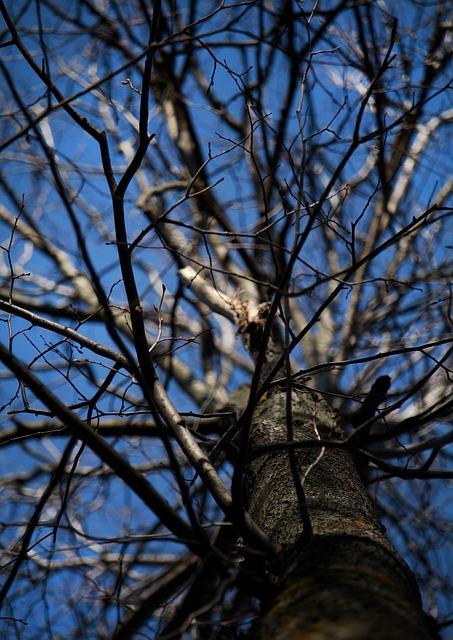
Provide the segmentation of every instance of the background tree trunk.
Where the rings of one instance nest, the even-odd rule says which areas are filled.
[[[259,404],[253,418],[250,436],[250,454],[252,461],[246,466],[246,497],[251,515],[273,542],[282,545],[283,551],[280,562],[271,563],[270,570],[279,586],[277,596],[268,606],[268,610],[255,625],[252,635],[254,640],[263,639],[370,639],[431,638],[438,637],[422,609],[419,591],[412,573],[387,540],[350,454],[345,450],[321,446],[323,441],[337,442],[342,430],[336,415],[321,396],[314,392],[293,390],[291,400],[291,420],[294,441],[304,441],[306,445],[289,449],[284,446],[276,451],[274,445],[288,442],[288,427],[285,391],[278,391]],[[307,510],[313,533],[307,538],[303,532],[301,511]],[[295,479],[304,493],[306,504],[301,506],[295,486]],[[294,478],[290,460],[291,455],[296,460],[298,479]],[[315,448],[308,446],[317,440],[321,442]]]

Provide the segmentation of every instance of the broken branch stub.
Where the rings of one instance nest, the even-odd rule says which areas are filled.
[[[178,271],[178,275],[182,281],[194,294],[198,299],[206,304],[213,312],[218,313],[235,323],[238,334],[242,336],[246,348],[254,360],[255,364],[262,360],[261,378],[266,378],[279,360],[283,352],[283,346],[279,328],[274,318],[269,317],[271,306],[270,302],[264,302],[253,306],[248,300],[240,299],[239,295],[233,297],[221,291],[215,286],[203,278],[200,271],[195,271],[192,267],[188,266]],[[267,334],[267,343],[263,346],[263,337]],[[261,348],[265,350],[264,357],[260,355]],[[269,331],[267,327],[269,322],[273,323]]]

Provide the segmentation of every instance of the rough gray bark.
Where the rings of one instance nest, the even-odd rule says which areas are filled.
[[[273,564],[270,569],[278,586],[278,594],[254,627],[252,633],[253,640],[267,639],[368,640],[396,640],[402,638],[432,639],[437,636],[422,608],[418,587],[410,570],[387,540],[350,454],[339,448],[305,446],[293,449],[311,523],[312,533],[308,540],[303,535],[301,512],[289,460],[288,446],[276,450],[272,445],[288,442],[286,391],[278,391],[259,404],[253,418],[250,435],[250,462],[246,470],[245,499],[252,517],[274,542],[284,546],[281,562]],[[333,444],[340,440],[342,433],[335,414],[321,396],[315,392],[293,390],[291,406],[293,437],[295,441],[331,440]]]

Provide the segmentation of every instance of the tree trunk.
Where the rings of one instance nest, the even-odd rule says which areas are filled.
[[[268,639],[364,640],[430,639],[438,637],[422,607],[418,587],[412,573],[387,540],[350,454],[339,448],[304,447],[292,449],[313,531],[309,537],[303,535],[300,501],[296,494],[288,447],[269,449],[271,445],[288,442],[286,391],[278,391],[259,404],[253,417],[250,435],[250,461],[246,469],[245,502],[253,518],[272,540],[284,547],[281,562],[269,568],[277,584],[277,595],[252,630],[252,640]],[[291,417],[294,440],[340,439],[342,432],[337,416],[318,393],[292,390]]]

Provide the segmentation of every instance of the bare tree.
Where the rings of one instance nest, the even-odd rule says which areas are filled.
[[[452,619],[451,555],[452,331],[451,248],[453,175],[448,132],[453,119],[451,49],[453,25],[443,0],[200,3],[186,2],[0,1],[1,23],[0,261],[1,459],[1,635],[10,638],[236,638],[249,631],[254,638],[447,638]]]

